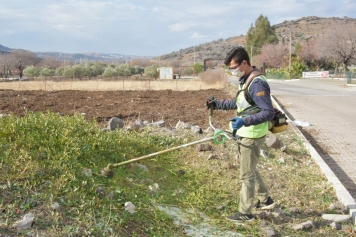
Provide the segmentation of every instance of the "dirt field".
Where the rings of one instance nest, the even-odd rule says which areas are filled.
[[[8,114],[13,113],[14,115],[23,116],[25,111],[46,111],[57,112],[63,115],[72,115],[76,113],[84,113],[87,120],[96,120],[101,127],[106,127],[109,120],[113,117],[117,117],[123,120],[126,125],[138,119],[156,122],[163,119],[166,127],[174,127],[179,120],[192,125],[199,125],[202,129],[206,129],[209,125],[208,120],[208,110],[206,109],[205,102],[207,96],[212,95],[219,99],[229,99],[234,97],[234,92],[229,93],[228,90],[212,90],[190,91],[173,91],[169,90],[157,91],[55,91],[28,91],[0,90],[0,114]],[[234,115],[234,111],[216,111],[214,114],[214,126],[218,128],[226,128],[229,119]]]

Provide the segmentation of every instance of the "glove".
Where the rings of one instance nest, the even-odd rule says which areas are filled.
[[[207,109],[211,109],[209,108],[215,109],[217,100],[216,100],[214,96],[208,96],[207,99],[206,103]]]
[[[243,120],[239,117],[235,117],[229,120],[233,123],[232,124],[233,131],[235,131],[239,129],[244,125]]]

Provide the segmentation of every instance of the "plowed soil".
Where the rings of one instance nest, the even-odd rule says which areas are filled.
[[[81,113],[89,120],[95,120],[102,127],[106,127],[109,120],[113,117],[117,117],[123,120],[126,126],[138,119],[143,121],[154,122],[163,120],[166,127],[174,127],[179,121],[193,125],[197,125],[204,129],[209,128],[208,115],[208,111],[205,104],[206,99],[209,95],[213,95],[219,99],[231,99],[234,97],[226,90],[177,91],[166,90],[162,91],[37,91],[0,90],[0,114],[13,114],[19,116],[23,116],[25,111],[44,112],[48,111],[60,113],[62,115],[72,115],[76,113]],[[234,111],[215,111],[213,123],[216,128],[227,128],[228,120],[234,115]]]

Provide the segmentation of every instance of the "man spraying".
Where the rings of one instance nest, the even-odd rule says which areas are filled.
[[[235,98],[231,100],[216,100],[213,96],[209,96],[206,102],[208,109],[232,110],[236,108],[237,116],[230,120],[230,125],[233,130],[233,134],[236,134],[236,139],[238,144],[238,148],[237,152],[239,156],[240,166],[240,178],[242,185],[238,211],[234,214],[226,218],[229,220],[241,222],[253,220],[252,210],[255,192],[257,193],[258,201],[255,206],[262,209],[272,209],[275,205],[261,176],[256,167],[259,160],[260,149],[264,142],[269,129],[268,122],[273,118],[275,114],[270,95],[270,88],[265,77],[258,70],[251,66],[248,54],[243,47],[235,47],[227,55],[224,62],[229,68],[232,74],[240,77],[239,82],[240,82],[239,89]]]

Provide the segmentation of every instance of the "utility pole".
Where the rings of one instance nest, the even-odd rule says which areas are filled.
[[[289,74],[291,78],[291,30],[290,33],[290,38],[289,53]]]
[[[253,65],[252,61],[253,55],[252,57],[252,52],[253,46],[251,44],[251,60],[250,58],[251,63],[250,61],[251,65]]]
[[[195,46],[194,48],[194,66],[195,64]]]

